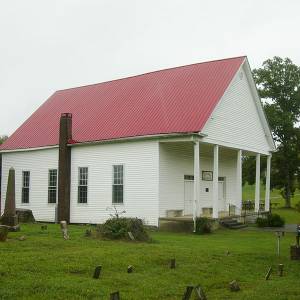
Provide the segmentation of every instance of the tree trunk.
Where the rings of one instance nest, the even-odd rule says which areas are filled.
[[[291,186],[290,177],[288,174],[287,179],[286,191],[285,196],[286,196],[285,199],[285,208],[291,208]]]

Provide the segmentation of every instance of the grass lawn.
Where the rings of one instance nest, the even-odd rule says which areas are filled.
[[[79,226],[73,225],[69,227],[71,240],[63,241],[58,225],[50,224],[47,231],[41,231],[39,223],[32,225],[22,225],[22,231],[18,233],[10,233],[8,242],[0,243],[0,299],[109,299],[109,293],[119,289],[122,299],[181,299],[186,286],[190,284],[201,284],[209,299],[299,299],[300,291],[299,279],[300,261],[290,261],[289,256],[289,247],[294,241],[294,235],[286,234],[282,241],[282,254],[280,260],[276,256],[276,240],[275,233],[237,230],[219,230],[210,235],[197,236],[192,234],[182,234],[159,232],[151,232],[154,243],[137,243],[105,241],[84,237],[84,233],[88,226]],[[241,284],[241,291],[235,293],[228,291],[228,283],[235,279]],[[96,265],[103,265],[102,275],[99,281],[91,278]],[[285,268],[284,278],[277,276],[276,267],[279,262],[283,263]],[[276,269],[268,282],[264,278],[270,264]],[[169,269],[169,259],[176,257],[177,269]],[[127,267],[130,263],[136,267],[134,273],[126,274]],[[28,238],[22,242],[15,238],[24,234]],[[231,251],[229,255],[225,254],[227,250]]]
[[[296,224],[299,223],[300,225],[300,213],[294,209],[295,204],[299,202],[300,202],[300,191],[296,190],[294,197],[292,197],[292,208],[288,209],[289,208],[284,208],[284,200],[281,195],[279,190],[273,189],[270,195],[270,199],[271,203],[278,203],[277,207],[272,209],[272,212],[280,215],[285,219],[286,223],[292,224]],[[245,184],[243,187],[243,200],[253,200],[254,202],[255,194],[255,185],[251,185]],[[264,201],[265,190],[265,186],[261,184],[261,201]]]

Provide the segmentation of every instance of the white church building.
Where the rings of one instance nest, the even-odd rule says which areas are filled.
[[[72,223],[101,223],[110,217],[108,209],[114,206],[120,211],[126,210],[124,216],[142,218],[146,224],[158,226],[160,218],[173,215],[194,217],[204,215],[217,219],[228,214],[230,208],[237,216],[241,213],[242,201],[242,159],[244,155],[256,156],[256,174],[255,211],[259,210],[261,197],[265,201],[264,210],[269,211],[271,155],[275,148],[271,133],[252,76],[247,57],[237,57],[168,69],[122,79],[80,87],[57,91],[4,143],[0,147],[2,159],[1,175],[1,214],[4,208],[9,168],[14,167],[16,182],[16,207],[31,209],[36,220],[53,222],[57,216]],[[260,156],[267,156],[266,194],[260,195]]]

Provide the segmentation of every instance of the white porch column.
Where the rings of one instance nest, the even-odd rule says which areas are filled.
[[[267,163],[266,178],[266,182],[265,199],[265,211],[270,211],[270,181],[271,163],[271,155],[268,155],[267,158]]]
[[[213,199],[213,212],[212,217],[214,218],[218,218],[219,207],[218,206],[218,190],[219,164],[219,147],[218,145],[214,145],[213,167],[213,189],[212,193]]]
[[[193,211],[193,216],[194,222],[199,213],[200,201],[200,150],[199,141],[195,141],[194,144],[194,192]]]
[[[238,150],[237,152],[237,156],[236,181],[236,203],[235,203],[237,211],[235,212],[239,214],[241,213],[242,205],[242,150]]]
[[[260,155],[258,152],[256,155],[256,176],[255,193],[255,212],[257,212],[259,211],[260,197]]]

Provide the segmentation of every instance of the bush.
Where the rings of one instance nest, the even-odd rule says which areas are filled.
[[[276,214],[271,214],[271,213],[267,215],[267,218],[257,218],[256,223],[258,227],[283,227],[285,223],[285,221],[280,215]]]
[[[114,217],[109,219],[103,224],[97,226],[97,231],[100,236],[107,239],[116,239],[131,240],[127,232],[131,232],[134,237],[136,241],[148,241],[150,240],[149,236],[146,231],[144,226],[142,220],[137,218]]]
[[[196,233],[199,234],[211,233],[212,229],[212,224],[210,219],[203,217],[198,217],[196,220]]]

